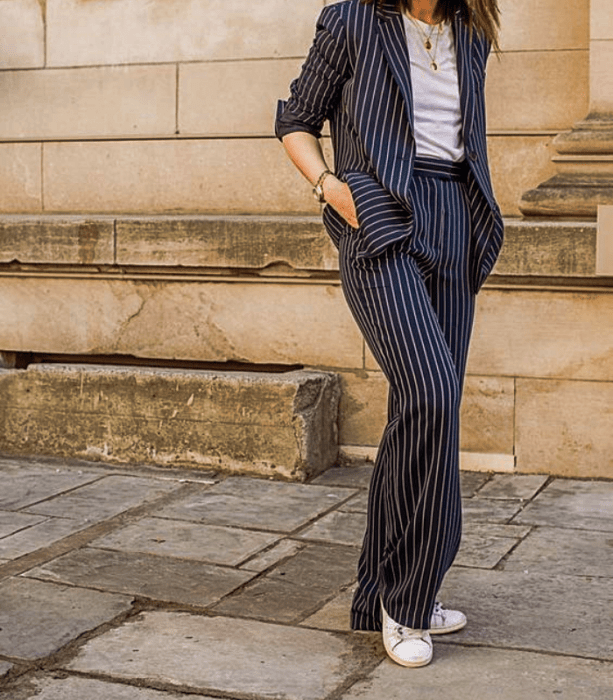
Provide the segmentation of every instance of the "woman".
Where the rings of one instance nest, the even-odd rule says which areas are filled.
[[[368,522],[358,570],[358,588],[352,604],[352,629],[381,631],[390,658],[405,666],[423,666],[432,660],[431,634],[451,633],[467,624],[463,613],[443,609],[435,597],[460,545],[461,509],[459,482],[458,414],[476,294],[493,267],[502,243],[502,219],[493,195],[486,152],[484,89],[485,68],[491,45],[496,43],[499,14],[496,0],[348,0],[325,7],[318,21],[315,39],[299,77],[291,85],[291,99],[278,105],[276,130],[293,162],[312,184],[316,198],[325,205],[323,217],[326,228],[338,248],[341,279],[348,305],[390,385],[388,420],[380,445],[369,493]],[[326,165],[318,140],[324,120],[329,119],[335,158],[335,175]]]

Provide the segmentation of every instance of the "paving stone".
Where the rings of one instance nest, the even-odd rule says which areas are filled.
[[[126,552],[137,552],[188,559],[192,559],[231,566],[236,566],[249,557],[274,543],[277,538],[272,534],[248,531],[235,528],[206,525],[156,518],[144,518],[135,523],[96,540],[91,544],[95,547],[113,549]]]
[[[280,561],[288,557],[293,556],[303,549],[305,545],[294,540],[281,540],[270,549],[259,554],[245,563],[239,568],[254,572],[262,572],[269,568]]]
[[[88,642],[73,661],[68,664],[69,669],[86,673],[106,673],[116,678],[145,679],[228,695],[241,694],[265,698],[291,700],[317,700],[328,696],[360,669],[359,639],[341,638],[325,632],[274,625],[261,622],[155,611],[147,613]]]
[[[44,521],[0,540],[0,556],[9,559],[14,559],[50,545],[90,526],[91,522],[60,518],[46,518]]]
[[[584,482],[586,481],[555,479],[530,503],[514,521],[518,523],[544,525],[554,527],[597,530],[609,532],[613,531],[613,482],[598,481]]]
[[[534,497],[547,481],[549,477],[544,475],[526,475],[496,474],[492,478],[484,487],[479,490],[479,497],[499,499],[517,499],[528,500]]]
[[[609,579],[475,569],[452,567],[445,578],[440,596],[447,606],[463,610],[468,616],[468,627],[449,638],[441,636],[440,641],[535,650],[608,660],[613,660],[613,630],[610,624],[610,616],[602,613],[613,605],[613,589]]]
[[[213,700],[201,695],[191,695],[179,694],[174,692],[170,693],[144,688],[83,678],[69,677],[61,679],[37,679],[32,682],[32,695],[23,695],[24,700],[31,697],[37,700],[184,700]],[[0,691],[0,699],[5,697]]]
[[[435,644],[434,660],[427,668],[407,675],[407,669],[386,660],[366,679],[358,683],[341,696],[344,700],[441,700],[446,697],[458,700],[550,700],[555,697],[564,700],[600,700],[613,695],[613,664],[604,664],[600,662],[525,652],[480,648],[469,648]]]
[[[355,584],[341,593],[325,605],[317,612],[303,621],[301,624],[303,626],[334,631],[346,632],[350,631],[350,613],[353,596],[358,584]]]
[[[273,569],[264,577],[253,582],[237,593],[225,599],[216,607],[214,611],[224,614],[287,622],[296,622],[320,607],[345,586],[355,580],[359,552],[356,548],[339,545],[323,545],[309,544],[294,556]]]
[[[470,520],[463,525],[464,534],[471,534],[477,536],[489,536],[503,538],[523,539],[531,532],[533,528],[529,526],[510,524],[481,523]]]
[[[596,576],[613,578],[613,536],[610,532],[587,531],[576,530],[572,531],[540,527],[530,534],[514,551],[504,565],[505,571],[523,571],[580,576]]]
[[[4,511],[0,511],[0,538],[2,538],[48,519],[43,516],[37,516],[19,513]]]
[[[146,597],[157,600],[197,606],[207,606],[217,601],[253,577],[252,573],[190,561],[144,554],[119,552],[86,548],[68,554],[37,568],[31,570],[24,576],[91,588]]]
[[[316,588],[310,588],[298,585],[278,579],[261,578],[248,585],[240,592],[225,599],[213,608],[214,612],[231,617],[253,618],[273,622],[295,624],[311,614],[325,603],[330,596],[329,592]]]
[[[481,498],[477,496],[469,499],[463,499],[463,516],[465,521],[486,522],[504,524],[508,523],[521,509],[523,503],[520,499],[511,500],[491,499]]]
[[[460,471],[460,478],[462,497],[467,498],[474,496],[477,491],[490,479],[490,475],[487,473],[480,472]]]
[[[35,467],[31,466],[26,462],[22,464],[18,462],[0,462],[0,474],[2,478],[2,492],[0,496],[0,508],[4,510],[17,510],[42,500],[99,479],[101,474],[77,471]]]
[[[126,476],[108,476],[90,485],[83,486],[67,494],[58,496],[27,509],[31,513],[68,517],[79,520],[83,519],[92,522],[109,518],[141,503],[155,498],[176,489],[180,488],[180,484],[172,481]]]
[[[297,585],[320,588],[332,591],[345,585],[354,579],[359,555],[359,550],[354,547],[337,544],[319,544],[309,543],[297,554],[276,567],[267,576],[271,578],[282,578]]]
[[[218,525],[243,526],[266,530],[290,532],[303,525],[351,495],[354,491],[347,489],[268,481],[239,477],[227,479],[213,487],[169,505],[158,512],[161,516],[195,521]]]
[[[328,470],[316,478],[310,483],[321,485],[354,488],[368,488],[370,483],[374,467],[373,463],[366,463],[354,466],[334,467]]]
[[[319,519],[316,523],[299,534],[301,538],[326,541],[356,546],[361,546],[363,540],[366,527],[366,513],[360,513],[335,511]]]
[[[368,491],[362,491],[345,503],[338,509],[344,512],[350,512],[367,513],[368,505]]]
[[[0,662],[0,676],[4,676],[12,667],[13,669],[13,665],[7,662],[1,661]]]
[[[491,535],[486,532],[465,532],[462,537],[461,546],[454,562],[455,565],[489,569],[494,568],[505,555],[519,542],[519,538],[507,537],[499,537],[495,535]]]
[[[130,609],[132,597],[88,590],[21,578],[12,578],[0,583],[0,599],[2,603],[0,611],[0,654],[23,659],[40,659],[56,651],[86,631],[93,629]]]
[[[530,532],[530,527],[525,527],[514,525],[504,525],[488,523],[480,523],[469,519],[464,525],[461,546],[454,562],[454,565],[479,568],[494,568],[500,561],[505,556]]]

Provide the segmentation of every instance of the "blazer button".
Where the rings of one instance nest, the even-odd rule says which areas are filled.
[[[471,160],[474,161],[478,160],[478,156],[477,152],[473,151],[470,151],[468,155]]]

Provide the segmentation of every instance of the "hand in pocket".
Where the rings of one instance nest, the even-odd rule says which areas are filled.
[[[350,190],[347,184],[342,182],[335,177],[332,176],[327,178],[324,184],[325,186],[324,190],[326,202],[336,210],[345,220],[351,227],[355,229],[359,228],[354,201]]]

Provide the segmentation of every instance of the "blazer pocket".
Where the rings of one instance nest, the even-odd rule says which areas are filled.
[[[349,171],[344,174],[344,178],[353,196],[362,240],[358,257],[373,257],[383,252],[386,248],[395,243],[406,238],[411,234],[413,226],[413,217],[412,212],[399,204],[374,176],[368,173],[359,171]]]

